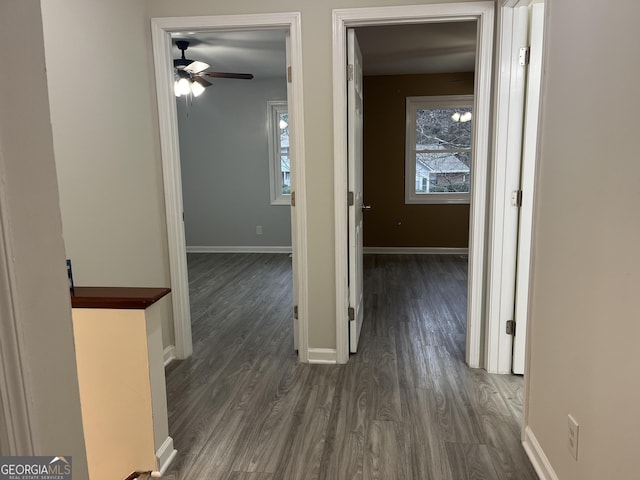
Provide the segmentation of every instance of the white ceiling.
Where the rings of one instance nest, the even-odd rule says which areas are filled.
[[[431,73],[472,72],[475,66],[476,36],[476,22],[462,22],[432,23],[425,24],[359,27],[356,32],[363,55],[363,66],[365,75],[379,75]],[[253,73],[256,79],[265,78],[284,77],[286,72],[285,45],[285,30],[266,30],[202,32],[183,32],[171,34],[174,40],[174,58],[179,58],[180,52],[175,45],[175,40],[182,39],[191,41],[185,55],[189,59],[203,61],[211,65],[210,71]]]
[[[256,79],[263,78],[284,77],[286,73],[285,38],[285,30],[268,30],[201,32],[193,33],[185,32],[172,34],[174,42],[173,53],[174,58],[180,58],[180,52],[175,45],[175,40],[181,39],[189,41],[190,45],[186,51],[186,58],[205,62],[210,65],[209,71],[215,71],[253,74]],[[231,81],[221,79],[215,81]]]
[[[476,34],[476,21],[461,22],[433,23],[422,24],[363,27],[355,29],[363,57],[363,69],[365,75],[381,75],[435,73],[473,72],[475,68]]]

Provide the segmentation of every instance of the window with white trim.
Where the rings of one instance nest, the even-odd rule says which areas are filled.
[[[290,205],[291,183],[291,174],[289,148],[289,134],[287,101],[268,101],[268,128],[269,148],[270,192],[272,205]]]
[[[463,204],[470,203],[471,168],[472,164],[472,117],[473,95],[468,95],[453,96],[407,97],[406,102],[405,186],[405,203],[414,204],[452,203]]]

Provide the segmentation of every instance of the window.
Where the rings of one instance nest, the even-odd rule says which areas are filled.
[[[470,184],[472,152],[471,148],[472,130],[472,113],[473,95],[459,96],[409,97],[406,101],[405,191],[405,203],[418,204],[443,203],[470,203]]]
[[[271,205],[290,205],[291,181],[291,174],[289,150],[289,134],[287,101],[270,101],[268,104],[268,129],[270,162],[269,166],[270,174],[270,183]]]

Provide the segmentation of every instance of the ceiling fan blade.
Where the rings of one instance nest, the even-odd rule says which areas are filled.
[[[210,77],[217,78],[240,79],[245,79],[249,80],[254,78],[253,74],[241,73],[217,72],[201,72],[200,75],[204,75]]]
[[[212,85],[212,83],[206,80],[200,76],[198,75],[194,75],[192,78],[193,80],[201,85],[206,88]]]
[[[210,65],[204,62],[196,61],[194,61],[188,65],[184,67],[184,70],[190,73],[194,74],[199,73],[206,69],[210,67]]]

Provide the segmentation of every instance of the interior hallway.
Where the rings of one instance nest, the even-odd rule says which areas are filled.
[[[519,441],[523,388],[520,377],[490,375],[482,370],[471,370],[464,365],[467,257],[452,255],[365,255],[365,318],[359,350],[344,367],[299,364],[293,351],[292,327],[291,264],[287,254],[192,254],[188,255],[194,346],[193,358],[172,364],[167,371],[170,433],[180,454],[166,479],[276,480],[291,479],[413,479],[417,480],[512,479],[525,480],[537,478]]]

